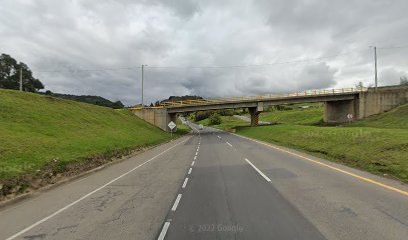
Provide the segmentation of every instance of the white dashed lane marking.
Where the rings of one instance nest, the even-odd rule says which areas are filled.
[[[185,188],[189,179],[187,178],[186,177],[182,186],[182,188]]]
[[[177,208],[182,196],[182,194],[178,194],[178,195],[173,205],[171,210],[174,211],[176,211]]]
[[[245,159],[247,162],[248,163],[264,178],[267,182],[271,182],[271,180],[262,172],[254,165],[247,159],[245,157]]]

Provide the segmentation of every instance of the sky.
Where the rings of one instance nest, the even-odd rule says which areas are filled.
[[[29,65],[35,76],[44,83],[45,89],[53,92],[82,95],[98,95],[115,101],[119,100],[128,105],[141,103],[141,64],[147,65],[144,70],[144,80],[145,104],[177,95],[199,95],[205,97],[219,97],[249,95],[273,94],[318,89],[353,87],[361,81],[367,87],[374,83],[374,52],[372,46],[377,46],[379,86],[398,84],[401,76],[408,76],[408,19],[407,14],[408,0],[345,0],[339,1],[317,0],[210,0],[201,1],[189,0],[0,0],[0,53],[5,53]]]

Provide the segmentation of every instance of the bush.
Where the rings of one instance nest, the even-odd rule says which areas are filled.
[[[194,117],[194,121],[198,122],[199,121],[206,119],[209,117],[210,117],[210,116],[212,112],[208,111],[198,111],[200,112],[196,112]]]
[[[209,118],[209,125],[217,125],[221,124],[222,121],[220,115],[216,113],[212,114]]]
[[[217,113],[222,116],[231,116],[239,114],[239,111],[238,111],[231,109],[225,109],[223,110],[218,110]]]

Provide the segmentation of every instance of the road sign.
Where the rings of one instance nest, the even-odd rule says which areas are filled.
[[[347,113],[347,117],[349,120],[353,119],[353,114],[349,113],[348,115]]]
[[[168,125],[168,126],[172,131],[176,126],[176,125],[172,120]]]

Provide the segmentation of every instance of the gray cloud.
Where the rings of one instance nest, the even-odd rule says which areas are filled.
[[[47,89],[57,92],[77,94],[94,94],[131,104],[140,102],[140,64],[147,64],[145,86],[146,100],[152,102],[173,95],[195,94],[210,97],[262,94],[312,89],[353,86],[361,80],[367,85],[373,83],[373,59],[371,45],[383,47],[403,45],[407,38],[408,19],[405,12],[408,2],[401,0],[388,1],[377,0],[327,1],[322,0],[296,1],[261,0],[234,1],[156,0],[109,0],[105,1],[87,0],[63,0],[59,1],[45,0],[30,1],[18,0],[3,0],[0,10],[0,52],[7,53],[29,65],[37,77],[43,81]],[[381,84],[397,84],[400,76],[408,73],[408,48],[379,49],[379,79]],[[255,65],[287,61],[291,63],[264,66],[219,68],[189,68],[185,66],[204,66]],[[339,56],[313,61],[294,61],[332,55]],[[78,69],[107,69],[111,70],[95,71],[78,71]],[[120,67],[132,67],[129,69],[112,70]],[[40,70],[58,70],[55,72],[44,72]],[[168,66],[163,69],[156,66]]]

